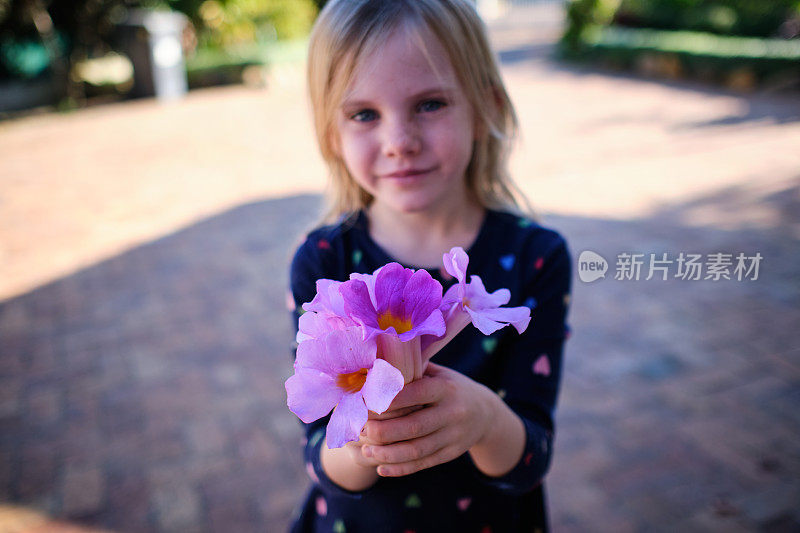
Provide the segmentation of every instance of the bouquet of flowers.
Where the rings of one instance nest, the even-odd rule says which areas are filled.
[[[429,359],[470,323],[486,335],[510,324],[521,334],[530,322],[530,309],[526,307],[503,308],[510,298],[510,290],[503,288],[488,294],[479,276],[473,275],[467,284],[466,276],[468,257],[462,248],[456,247],[443,256],[444,269],[458,281],[443,295],[443,286],[424,269],[413,270],[396,263],[386,264],[371,274],[352,273],[345,283],[322,278],[316,282],[317,293],[311,302],[303,304],[297,336],[298,345],[293,375],[285,382],[288,408],[306,424],[323,417],[334,409],[327,427],[328,447],[337,448],[357,439],[368,418],[368,411],[384,413],[405,384],[422,377]]]

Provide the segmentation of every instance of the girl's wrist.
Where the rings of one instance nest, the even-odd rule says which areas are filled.
[[[489,390],[493,399],[488,402],[489,408],[489,418],[483,434],[476,444],[470,449],[470,455],[476,467],[484,474],[491,477],[500,477],[508,473],[520,460],[524,451],[526,437],[524,424],[518,415],[506,405],[501,398]]]
[[[489,389],[485,388],[487,400],[485,403],[486,407],[484,418],[483,430],[480,437],[474,446],[483,447],[489,444],[491,440],[497,433],[498,429],[498,425],[503,414],[502,409],[505,405],[501,399]]]

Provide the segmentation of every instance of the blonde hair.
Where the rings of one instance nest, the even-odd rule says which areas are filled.
[[[334,148],[336,112],[361,58],[377,50],[399,26],[418,31],[427,29],[436,37],[446,52],[476,117],[480,135],[474,144],[472,157],[466,171],[467,189],[476,201],[488,208],[504,208],[536,218],[527,200],[508,174],[507,163],[509,153],[517,134],[517,121],[513,106],[502,82],[495,57],[489,46],[485,28],[474,7],[467,0],[330,0],[320,14],[311,33],[308,62],[308,84],[315,130],[322,156],[330,171],[332,188],[329,192],[326,220],[331,221],[343,214],[363,208],[370,204],[372,196],[356,183]],[[486,105],[488,94],[493,105]]]

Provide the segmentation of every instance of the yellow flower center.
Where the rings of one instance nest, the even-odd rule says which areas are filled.
[[[360,391],[363,387],[366,380],[368,370],[366,367],[351,373],[337,375],[336,385],[348,393],[354,393]]]
[[[412,329],[413,325],[411,319],[402,319],[394,316],[388,310],[378,317],[378,325],[381,330],[385,330],[390,327],[394,327],[396,332],[400,334],[404,333]]]

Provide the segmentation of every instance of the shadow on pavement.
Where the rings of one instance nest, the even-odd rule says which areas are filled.
[[[288,260],[298,239],[314,222],[321,198],[307,194],[246,204],[0,304],[0,500],[79,525],[126,531],[283,531],[308,482],[300,459],[300,425],[286,407],[283,382],[290,372],[290,323],[285,302]],[[570,322],[574,333],[567,345],[567,370],[562,388],[556,458],[548,482],[553,525],[556,531],[586,531],[600,524],[614,531],[641,530],[669,522],[679,529],[798,526],[796,503],[800,485],[798,390],[800,363],[796,327],[800,320],[799,240],[778,217],[775,224],[738,230],[685,226],[682,219],[698,205],[729,209],[732,194],[727,192],[666,209],[645,220],[617,221],[553,215],[544,222],[565,234],[575,257],[588,248],[612,263],[606,278],[590,284],[575,279]],[[613,280],[614,256],[623,251],[645,253],[761,253],[764,258],[756,281]],[[739,210],[753,203],[796,217],[798,184],[764,198],[738,198]]]

